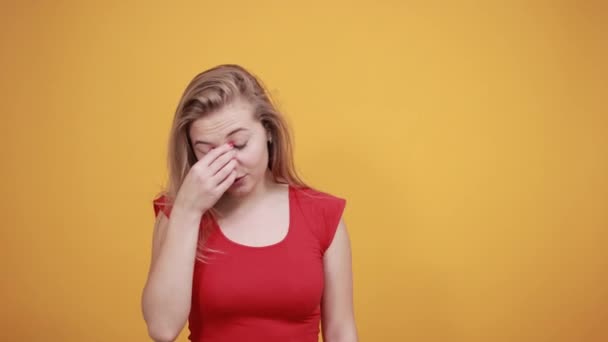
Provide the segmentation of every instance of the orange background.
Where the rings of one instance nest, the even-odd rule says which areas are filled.
[[[355,301],[360,341],[586,341],[608,341],[608,43],[608,8],[601,1],[425,2],[385,1],[190,1],[162,2],[140,1],[3,1],[0,6],[2,151],[2,189],[0,335],[2,341],[148,341],[139,303],[149,261],[153,214],[151,200],[164,182],[167,134],[179,96],[194,74],[220,63],[240,63],[258,74],[266,83],[295,130],[297,166],[311,185],[349,199],[346,214],[354,251]]]

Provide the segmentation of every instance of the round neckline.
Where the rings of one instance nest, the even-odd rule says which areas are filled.
[[[292,197],[293,195],[293,190],[291,184],[288,184],[288,218],[287,231],[284,237],[280,240],[272,244],[259,246],[255,246],[243,244],[235,241],[226,236],[222,230],[220,225],[218,221],[214,220],[215,226],[218,231],[220,236],[227,242],[232,245],[243,248],[250,249],[258,250],[272,248],[277,247],[283,245],[291,234],[292,229],[293,209],[293,201]]]

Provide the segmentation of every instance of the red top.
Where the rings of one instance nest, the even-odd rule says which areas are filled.
[[[245,246],[228,239],[214,222],[206,246],[221,253],[208,254],[211,259],[205,262],[197,260],[195,264],[192,291],[192,304],[189,319],[190,340],[194,342],[280,342],[317,342],[319,334],[320,307],[324,284],[323,257],[333,238],[346,203],[344,199],[308,188],[289,187],[289,204],[290,212],[289,227],[286,237],[276,244],[260,247]],[[154,200],[155,214],[159,213],[164,197]],[[171,207],[163,207],[163,212],[169,217]]]

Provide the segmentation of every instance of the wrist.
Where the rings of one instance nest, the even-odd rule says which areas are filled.
[[[172,214],[174,213],[178,215],[179,216],[185,217],[189,217],[195,219],[200,219],[205,211],[188,204],[181,201],[176,201],[172,209]]]

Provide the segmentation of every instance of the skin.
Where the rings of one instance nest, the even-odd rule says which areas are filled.
[[[154,290],[144,291],[143,308],[150,336],[157,341],[171,341],[175,339],[187,321],[190,305],[193,262],[197,235],[192,232],[199,225],[194,223],[206,209],[213,207],[220,213],[219,224],[223,232],[230,240],[247,246],[264,246],[280,242],[287,233],[289,218],[288,186],[273,181],[268,167],[268,143],[270,136],[261,123],[254,118],[253,109],[249,103],[238,99],[194,122],[188,132],[195,154],[202,167],[191,172],[179,191],[170,220],[160,212],[155,229],[151,270],[146,287]],[[325,342],[357,342],[357,334],[353,306],[352,274],[350,241],[345,222],[341,219],[334,238],[324,257],[325,286],[322,303],[322,331]],[[217,180],[211,184],[199,184],[213,173]],[[167,237],[176,236],[179,243],[166,242]],[[174,277],[174,283],[163,282],[164,277]],[[183,244],[190,246],[184,254]],[[184,230],[188,233],[169,233]],[[197,172],[206,176],[196,177]],[[210,198],[214,200],[212,204],[206,200]],[[176,295],[180,291],[188,295]],[[181,229],[184,225],[190,228]],[[165,254],[165,258],[157,256]]]

